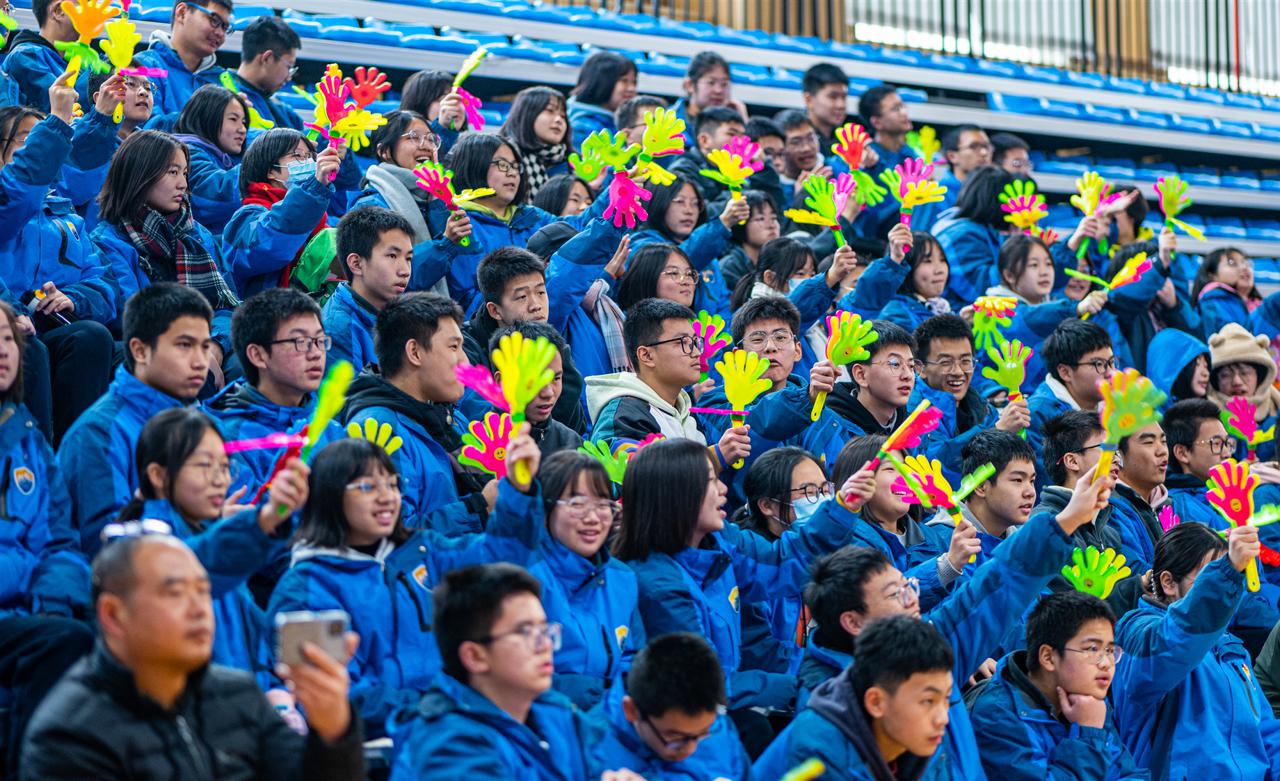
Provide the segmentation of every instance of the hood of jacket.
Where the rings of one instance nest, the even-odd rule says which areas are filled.
[[[381,568],[397,546],[388,539],[383,538],[373,556],[349,547],[318,547],[300,543],[292,549],[290,560],[291,566],[310,559],[325,558],[328,565],[349,571],[356,571],[375,566]]]
[[[623,372],[613,374],[593,376],[586,378],[585,387],[588,409],[592,420],[596,420],[603,409],[609,402],[622,397],[633,397],[641,399],[658,410],[682,422],[690,417],[691,400],[686,392],[682,390],[674,407],[659,396],[635,374],[630,372]]]
[[[171,64],[180,65],[184,71],[186,67],[181,58],[171,45],[171,32],[167,30],[154,30],[149,39],[150,50],[157,52],[160,56]],[[191,72],[197,74],[216,66],[216,54],[210,54],[202,59],[200,63]]]
[[[827,405],[830,410],[858,426],[867,434],[889,434],[899,425],[908,413],[905,408],[899,408],[888,425],[881,424],[858,400],[855,391],[856,387],[854,383],[846,381],[836,384],[827,399]]]
[[[232,168],[236,163],[235,159],[215,144],[200,136],[191,134],[172,134],[174,138],[185,143],[190,147],[198,148],[207,154],[225,170]]]
[[[0,51],[6,55],[10,53],[20,44],[29,43],[46,48],[55,53],[57,53],[56,47],[49,41],[39,34],[39,30],[27,30],[23,29],[18,31],[8,38],[7,43],[2,47],[0,47]]]
[[[209,407],[219,412],[222,416],[251,419],[274,430],[287,431],[310,416],[313,410],[314,397],[311,393],[303,397],[301,405],[295,407],[278,405],[268,399],[244,378],[232,384],[210,401]]]
[[[873,732],[870,718],[855,693],[850,674],[852,666],[835,677],[817,687],[809,698],[809,708],[833,724],[854,747],[875,781],[915,781],[922,776],[931,758],[918,756],[907,752],[898,757],[896,775],[889,767],[882,757]]]
[[[1147,375],[1154,385],[1172,396],[1175,384],[1182,371],[1194,362],[1197,357],[1203,355],[1207,360],[1209,356],[1208,345],[1185,331],[1174,328],[1166,328],[1155,335],[1148,345],[1146,359]]]
[[[355,378],[350,388],[343,419],[353,418],[364,410],[375,407],[387,408],[422,426],[432,438],[447,452],[456,452],[461,446],[461,437],[453,426],[454,406],[450,405],[419,401],[397,388],[379,374],[372,370],[367,370]]]

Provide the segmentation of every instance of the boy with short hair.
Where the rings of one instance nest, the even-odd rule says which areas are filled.
[[[530,434],[544,457],[561,450],[574,450],[582,444],[582,438],[578,433],[554,418],[554,411],[563,392],[564,380],[564,356],[568,348],[558,333],[545,322],[519,322],[505,326],[494,332],[489,343],[490,351],[498,349],[502,338],[518,332],[527,340],[546,338],[557,350],[548,368],[553,372],[553,380],[536,395],[526,408],[526,419],[530,426]],[[493,371],[495,381],[501,382],[502,371]]]
[[[1206,485],[1210,469],[1232,456],[1235,441],[1228,435],[1220,419],[1217,405],[1206,399],[1187,399],[1173,404],[1164,412],[1161,425],[1165,433],[1169,456],[1168,471],[1165,484],[1175,511],[1181,520],[1199,522],[1214,528],[1222,528],[1227,525],[1222,517],[1206,499]]]
[[[67,63],[54,44],[75,42],[79,37],[70,19],[58,0],[32,0],[30,7],[38,27],[36,31],[20,30],[14,33],[7,45],[7,55],[3,58],[4,70],[17,86],[21,105],[28,106],[45,113],[50,112],[49,87],[67,69]],[[84,101],[84,88],[79,91]]]
[[[375,206],[365,206],[352,210],[339,221],[336,234],[338,257],[342,258],[347,281],[339,284],[323,307],[324,330],[333,337],[333,343],[327,358],[329,365],[341,359],[351,362],[357,370],[377,361],[373,335],[376,316],[409,287],[414,270],[412,228],[402,216],[388,209]]]
[[[807,116],[820,139],[821,149],[825,153],[835,142],[835,130],[845,123],[848,113],[849,77],[840,67],[832,63],[820,62],[809,67],[802,76],[802,96]]]
[[[225,42],[232,25],[233,0],[209,0],[203,3],[178,1],[173,8],[170,32],[156,30],[151,36],[149,49],[137,53],[137,59],[143,66],[164,69],[168,75],[152,80],[155,86],[153,119],[148,126],[163,130],[170,129],[188,100],[199,87],[208,84],[218,84],[223,69],[216,64],[216,53]]]
[[[1095,323],[1069,318],[1058,325],[1042,344],[1040,354],[1048,373],[1043,384],[1036,388],[1028,400],[1031,422],[1028,428],[1028,440],[1036,452],[1042,452],[1045,423],[1050,419],[1067,410],[1095,410],[1103,399],[1096,385],[1101,380],[1109,379],[1117,368],[1111,340],[1107,331]]]
[[[666,437],[688,439],[707,445],[707,440],[690,410],[692,402],[685,388],[698,382],[701,372],[699,360],[703,347],[701,338],[693,335],[693,314],[687,307],[662,299],[645,299],[634,305],[628,313],[624,326],[624,338],[634,371],[586,378],[586,392],[589,411],[594,422],[593,439],[644,439],[651,434],[660,434]],[[712,447],[721,469],[750,454],[750,442],[747,425],[729,428]]]
[[[714,648],[701,636],[690,633],[672,633],[652,639],[635,657],[625,677],[625,688],[616,686],[592,713],[605,726],[606,734],[593,748],[594,757],[604,766],[628,768],[645,778],[693,781],[716,778],[744,779],[750,776],[750,762],[732,720],[726,714],[727,699],[722,668]]]
[[[627,144],[641,144],[646,126],[644,116],[648,112],[667,107],[667,102],[662,98],[650,95],[637,95],[621,103],[614,113],[615,125],[619,131],[626,133]]]
[[[265,120],[273,122],[275,126],[303,130],[302,117],[275,96],[297,71],[301,40],[297,33],[282,18],[272,15],[263,15],[255,18],[244,28],[241,41],[240,64],[236,71],[234,80],[238,90]]]
[[[971,716],[983,766],[989,776],[1007,781],[1029,781],[1062,776],[1114,781],[1148,779],[1148,772],[1137,767],[1110,716],[1106,697],[1122,650],[1115,645],[1113,612],[1105,602],[1091,595],[1069,590],[1042,598],[1027,619],[1026,650],[1014,652],[1002,659],[994,676],[975,699]]]
[[[915,357],[916,344],[911,334],[890,321],[875,320],[871,322],[877,338],[866,347],[869,358],[849,365],[850,381],[836,383],[827,400],[827,405],[836,416],[847,438],[870,434],[889,434],[901,424],[910,411],[907,406],[916,382],[916,372],[923,367]]]
[[[948,165],[939,178],[939,183],[947,189],[941,202],[926,204],[915,212],[920,214],[917,230],[929,230],[942,212],[954,206],[965,183],[971,173],[981,167],[991,164],[992,145],[986,133],[975,124],[963,124],[955,127],[941,137],[941,149]],[[917,226],[917,219],[913,213],[912,226]]]
[[[1169,455],[1166,437],[1159,424],[1153,423],[1120,440],[1115,460],[1119,462],[1118,480],[1113,500],[1115,510],[1112,522],[1120,532],[1123,551],[1132,570],[1144,572],[1153,564],[1155,545],[1163,532],[1158,516],[1159,508],[1168,501],[1168,492],[1164,484]]]
[[[865,171],[876,180],[882,171],[893,169],[916,153],[906,143],[906,136],[913,128],[907,106],[893,85],[883,84],[869,88],[859,97],[858,112],[872,139],[869,148],[878,158],[877,164]],[[891,197],[877,206],[864,209],[860,219],[863,235],[883,237],[897,221],[897,206]]]
[[[706,156],[715,150],[722,148],[734,138],[745,133],[746,119],[734,109],[726,106],[706,108],[698,114],[694,124],[696,145],[687,148],[669,167],[672,172],[689,176],[700,190],[706,203],[711,204],[721,199],[728,194],[727,186],[700,175],[699,170],[713,168]]]
[[[71,499],[71,516],[85,552],[91,556],[99,549],[101,527],[114,520],[139,486],[134,457],[136,442],[144,424],[157,412],[194,402],[209,374],[213,341],[210,332],[213,311],[205,297],[193,289],[177,283],[157,283],[139,291],[126,302],[123,319],[124,362],[104,396],[87,409],[66,432],[57,455]]]
[[[1001,132],[991,136],[992,150],[992,163],[1003,168],[1008,172],[1016,176],[1021,177],[1030,175],[1033,169],[1033,165],[1030,159],[1030,146],[1025,140],[1014,134],[1005,132]]]
[[[1069,503],[1076,485],[1082,476],[1095,467],[1099,460],[1105,433],[1096,412],[1080,410],[1070,410],[1048,420],[1045,427],[1042,460],[1048,472],[1048,484],[1040,492],[1039,503],[1032,511],[1033,515],[1045,512],[1058,513]],[[1101,550],[1108,548],[1119,550],[1121,545],[1120,532],[1110,524],[1114,507],[1109,504],[1098,512],[1094,519],[1080,527],[1075,533],[1078,547],[1085,548],[1091,545]],[[1065,580],[1060,580],[1061,587],[1067,587]]]

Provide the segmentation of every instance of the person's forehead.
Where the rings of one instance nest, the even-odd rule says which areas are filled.
[[[967,130],[962,132],[960,138],[960,144],[962,147],[974,143],[987,141],[987,134],[979,128],[975,130]]]
[[[510,594],[502,600],[500,613],[494,624],[494,633],[508,631],[523,624],[544,622],[547,617],[539,599],[531,593],[525,592]]]
[[[1198,428],[1198,436],[1201,438],[1208,438],[1215,435],[1226,436],[1226,429],[1220,419],[1216,418],[1204,418],[1201,422]]]
[[[277,335],[308,334],[317,331],[323,331],[323,326],[319,318],[314,313],[302,313],[290,317],[280,323],[277,328]]]
[[[812,126],[808,124],[800,124],[793,127],[784,129],[785,138],[789,138],[808,135],[814,132],[814,130]]]
[[[910,677],[899,686],[898,694],[917,695],[935,691],[945,693],[949,692],[952,687],[952,676],[950,671],[944,670],[914,672]]]
[[[1110,622],[1102,618],[1094,618],[1083,623],[1078,631],[1067,642],[1071,644],[1093,641],[1112,642],[1114,638],[1114,628]]]
[[[140,585],[158,585],[175,580],[201,580],[207,577],[205,570],[192,551],[185,545],[172,538],[165,536],[154,536],[143,540],[133,553],[132,566],[134,581]]]
[[[685,334],[693,335],[693,326],[687,319],[677,318],[671,318],[663,321],[663,325],[662,332],[665,338],[673,338]]]
[[[1035,466],[1034,462],[1020,458],[1016,458],[1011,460],[1001,472],[998,478],[1009,477],[1024,477],[1035,474]]]
[[[173,340],[184,338],[194,338],[201,339],[208,338],[210,331],[208,322],[204,318],[191,315],[183,315],[174,320],[161,336]]]
[[[510,292],[541,285],[545,285],[545,276],[536,272],[517,276],[508,281],[507,286],[507,291]]]
[[[972,346],[967,339],[948,337],[936,337],[931,339],[930,352],[936,355],[952,356],[973,355],[973,350]]]
[[[1096,359],[1108,359],[1114,356],[1113,350],[1110,346],[1106,346],[1084,353],[1081,357],[1080,362],[1087,362]]]
[[[745,330],[748,334],[758,331],[772,332],[779,330],[790,330],[789,324],[774,318],[768,318],[754,321],[748,324]]]

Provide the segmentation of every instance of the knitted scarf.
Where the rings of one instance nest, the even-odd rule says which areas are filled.
[[[561,143],[552,146],[531,150],[523,151],[520,162],[521,174],[527,185],[528,198],[531,199],[548,180],[547,170],[565,162],[568,150],[566,144]]]
[[[592,284],[581,303],[582,308],[600,328],[606,347],[612,372],[632,371],[630,365],[623,335],[623,324],[624,318],[622,310],[607,294],[609,286],[605,280],[599,279]]]
[[[119,226],[138,253],[141,268],[151,282],[175,281],[197,290],[207,299],[215,311],[233,309],[241,302],[227,284],[208,249],[202,245],[196,232],[189,201],[184,201],[182,208],[166,216],[143,204],[132,217],[123,221]]]
[[[294,273],[304,255],[317,252],[325,254],[327,245],[333,242],[317,241],[317,237],[327,229],[327,213],[320,219],[290,263],[282,270],[279,282],[279,287],[288,287],[293,280]],[[270,210],[285,197],[287,190],[283,187],[269,183],[257,182],[249,185],[249,190],[241,200],[244,205],[260,205]],[[333,259],[332,255],[327,260],[322,257],[315,261],[323,264],[326,271]],[[303,284],[304,289],[312,290],[317,289],[318,285],[314,286]]]

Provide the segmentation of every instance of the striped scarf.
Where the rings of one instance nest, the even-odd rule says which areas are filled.
[[[201,244],[192,215],[189,200],[184,200],[182,207],[169,215],[162,214],[146,205],[141,206],[132,218],[123,221],[120,227],[138,253],[140,267],[152,282],[175,281],[199,291],[209,302],[215,311],[233,309],[241,302],[226,281],[208,249]]]

